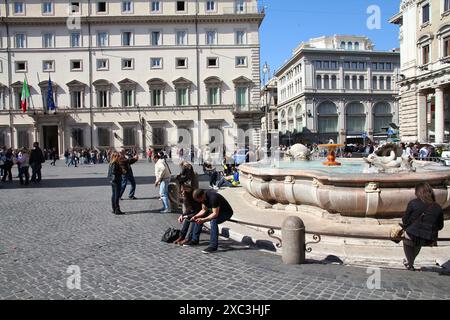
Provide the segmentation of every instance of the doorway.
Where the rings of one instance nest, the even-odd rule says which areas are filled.
[[[49,150],[47,149],[51,149],[55,148],[57,153],[58,154],[59,154],[58,133],[58,126],[43,126],[43,148]]]

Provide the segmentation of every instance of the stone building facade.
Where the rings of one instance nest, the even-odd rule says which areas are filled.
[[[448,143],[450,135],[450,20],[450,0],[402,0],[400,6],[400,12],[389,21],[400,26],[401,72],[399,79],[400,91],[400,131],[402,140],[406,142],[425,142]]]
[[[373,44],[368,38],[361,36],[352,36],[337,35],[313,39],[301,45],[293,51],[293,56],[275,73],[278,85],[278,122],[280,131],[288,139],[283,143],[292,144],[293,136],[304,143],[327,142],[332,139],[336,142],[362,142],[366,137],[376,141],[386,140],[388,127],[393,123],[398,124],[398,104],[396,98],[397,92],[395,83],[400,60],[399,53],[395,50],[391,52],[376,51]]]
[[[0,145],[16,148],[31,146],[33,141],[40,141],[44,148],[56,147],[60,153],[71,147],[119,148],[123,146],[136,148],[142,151],[151,147],[157,149],[181,145],[186,148],[210,144],[235,146],[242,141],[258,143],[258,134],[262,113],[259,105],[260,85],[260,52],[259,29],[265,14],[258,6],[257,0],[238,0],[208,1],[204,0],[164,1],[135,0],[131,1],[97,1],[30,0],[26,1],[3,1],[0,8],[0,68]],[[23,82],[26,77],[30,90],[29,108],[24,114],[20,109],[20,100]],[[56,112],[47,109],[48,81],[51,76]],[[241,133],[253,128],[257,132],[250,137]],[[220,148],[214,148],[219,155]]]

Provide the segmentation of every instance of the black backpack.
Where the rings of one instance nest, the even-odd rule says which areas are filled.
[[[179,238],[180,234],[180,230],[171,227],[167,229],[163,235],[161,241],[168,243],[172,243]]]

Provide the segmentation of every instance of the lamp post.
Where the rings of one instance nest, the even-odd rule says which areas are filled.
[[[269,112],[268,93],[268,89],[267,84],[268,78],[270,75],[270,68],[267,62],[266,60],[262,71],[264,75],[264,86],[265,100],[265,104],[264,108],[265,114],[266,132],[265,137],[266,141],[265,144],[266,152],[266,156],[268,159],[270,155],[269,152]],[[266,79],[266,75],[267,77],[267,82]]]

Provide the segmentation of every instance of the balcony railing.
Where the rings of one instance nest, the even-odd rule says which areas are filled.
[[[242,7],[237,6],[229,7],[224,7],[223,9],[223,13],[226,14],[263,14],[264,12],[264,7],[259,6],[255,5],[245,5]]]

